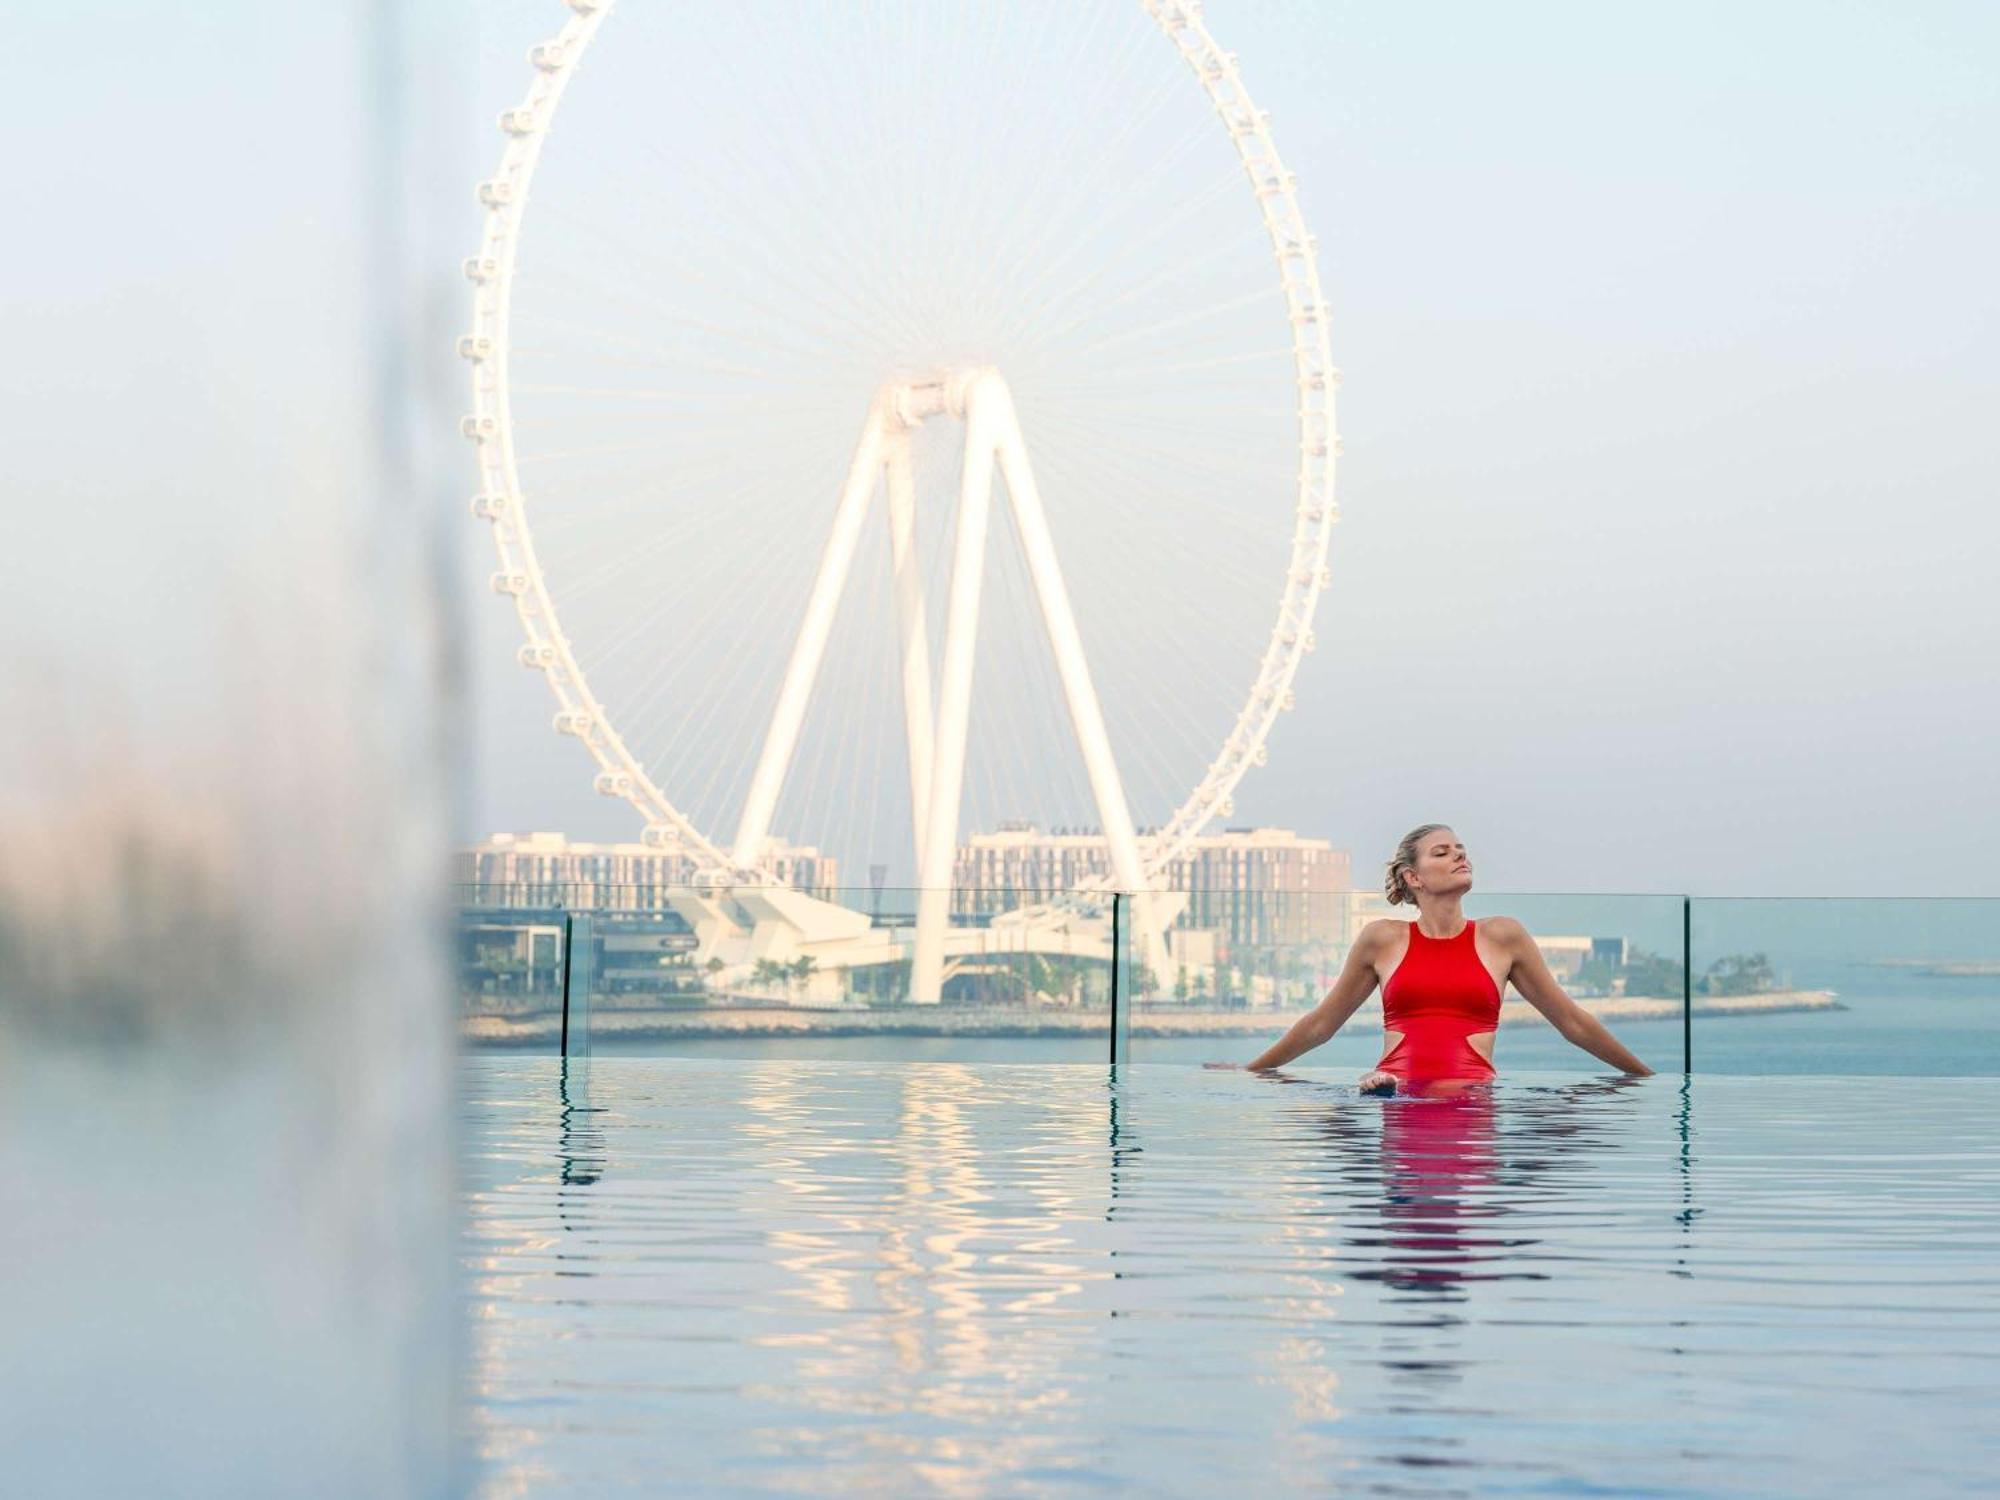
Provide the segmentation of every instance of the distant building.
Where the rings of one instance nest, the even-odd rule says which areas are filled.
[[[1351,882],[1350,856],[1327,841],[1278,828],[1236,828],[1200,837],[1162,873],[1164,887],[1190,896],[1174,927],[1212,931],[1225,945],[1253,947],[1344,941],[1345,893]],[[962,917],[988,915],[1107,878],[1111,868],[1106,840],[1096,830],[1058,830],[1046,833],[1029,823],[1005,823],[995,832],[974,835],[958,848],[954,871],[954,910]]]
[[[1416,910],[1409,905],[1390,905],[1382,888],[1348,892],[1343,904],[1343,921],[1339,940],[1343,946],[1350,946],[1368,922],[1376,920],[1411,920]]]
[[[474,911],[461,906],[457,914],[455,956],[461,989],[467,993],[506,996],[534,996],[560,993],[564,926],[546,908],[532,911],[487,907]]]
[[[461,906],[544,907],[556,905],[603,910],[651,911],[665,908],[669,891],[693,884],[697,867],[687,855],[642,844],[576,842],[557,832],[497,833],[456,855],[454,875]],[[810,847],[791,846],[774,839],[767,842],[771,866],[781,883],[828,900],[838,885],[837,860]]]
[[[1536,935],[1535,942],[1552,973],[1559,982],[1567,984],[1575,981],[1593,955],[1593,949],[1601,940],[1586,936],[1564,935]]]

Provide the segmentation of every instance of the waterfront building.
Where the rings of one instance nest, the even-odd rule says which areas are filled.
[[[1213,932],[1222,949],[1289,947],[1347,940],[1344,922],[1351,871],[1350,856],[1325,839],[1303,836],[1287,828],[1231,828],[1198,838],[1163,874],[1164,888],[1187,894],[1187,901],[1173,928]],[[959,846],[954,874],[954,910],[961,918],[976,917],[1050,897],[1109,876],[1110,859],[1105,840],[1097,830],[1063,829],[1044,832],[1031,823],[1011,822],[990,833],[976,834]]]
[[[557,905],[613,911],[655,911],[667,907],[669,894],[693,884],[697,867],[687,855],[638,843],[600,843],[573,841],[556,831],[521,834],[497,833],[455,855],[454,879],[460,887],[461,905],[535,907]],[[772,838],[769,864],[783,884],[828,900],[838,885],[838,861],[811,846],[794,846]]]

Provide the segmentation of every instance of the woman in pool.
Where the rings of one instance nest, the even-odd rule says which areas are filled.
[[[1414,904],[1419,914],[1413,923],[1389,919],[1368,922],[1351,949],[1341,973],[1322,1001],[1249,1065],[1254,1071],[1279,1067],[1332,1038],[1380,983],[1387,1048],[1377,1067],[1359,1080],[1363,1092],[1451,1093],[1496,1076],[1491,1059],[1503,991],[1509,982],[1572,1043],[1625,1074],[1646,1075],[1652,1071],[1560,988],[1523,925],[1512,918],[1494,917],[1475,922],[1462,914],[1461,901],[1473,882],[1465,847],[1445,825],[1423,825],[1404,837],[1388,865],[1384,887],[1390,904]]]

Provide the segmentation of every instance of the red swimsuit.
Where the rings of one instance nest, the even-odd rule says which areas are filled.
[[[1496,1076],[1492,1063],[1469,1043],[1468,1036],[1497,1029],[1501,1002],[1499,991],[1477,954],[1474,921],[1468,920],[1459,935],[1448,939],[1429,938],[1411,921],[1407,951],[1383,989],[1384,1027],[1402,1036],[1376,1066],[1404,1082],[1448,1079],[1482,1079]]]

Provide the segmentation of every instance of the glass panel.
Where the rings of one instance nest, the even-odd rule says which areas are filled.
[[[499,899],[497,893],[462,893],[454,918],[453,955],[462,1036],[472,1046],[555,1052],[560,1042],[565,969],[566,911],[552,904],[530,905]]]
[[[1694,996],[1693,1063],[1697,1072],[1952,1075],[2000,1075],[2000,900],[1969,898],[1730,898],[1693,901]]]
[[[1678,1073],[1683,1067],[1683,896],[1652,894],[1474,893],[1467,898],[1466,909],[1472,916],[1507,915],[1520,919],[1532,934],[1559,983],[1656,1073]],[[1503,1028],[1496,1042],[1496,1061],[1503,1069],[1609,1071],[1608,1067],[1564,1039],[1510,987],[1503,1009]]]
[[[1135,954],[1134,937],[1134,900],[1129,894],[1121,894],[1114,896],[1113,917],[1113,947],[1109,1010],[1109,1064],[1124,1064],[1132,1061],[1130,1045],[1134,997]]]
[[[562,1033],[565,925],[587,914],[588,939],[579,930],[569,974],[571,1051],[731,1057],[1103,1063],[1107,1059],[1114,912],[1109,893],[949,892],[936,978],[913,995],[920,891],[904,888],[794,889],[550,883],[460,887],[456,913],[462,1028],[472,1046],[557,1051]]]
[[[1132,1057],[1141,1061],[1246,1063],[1259,1054],[1330,989],[1357,934],[1372,919],[1410,920],[1412,908],[1387,906],[1379,891],[1178,892],[1156,898],[1169,922],[1164,944],[1152,946],[1153,962],[1135,961]],[[1465,904],[1470,917],[1510,914],[1528,926],[1565,989],[1596,1014],[1656,1072],[1677,1072],[1682,1064],[1681,896],[1474,893]],[[1510,989],[1495,1042],[1495,1063],[1504,1069],[1604,1071],[1604,1066],[1557,1035],[1542,1016]],[[1366,1071],[1383,1053],[1380,1000],[1377,994],[1330,1040],[1292,1065],[1303,1069]]]

